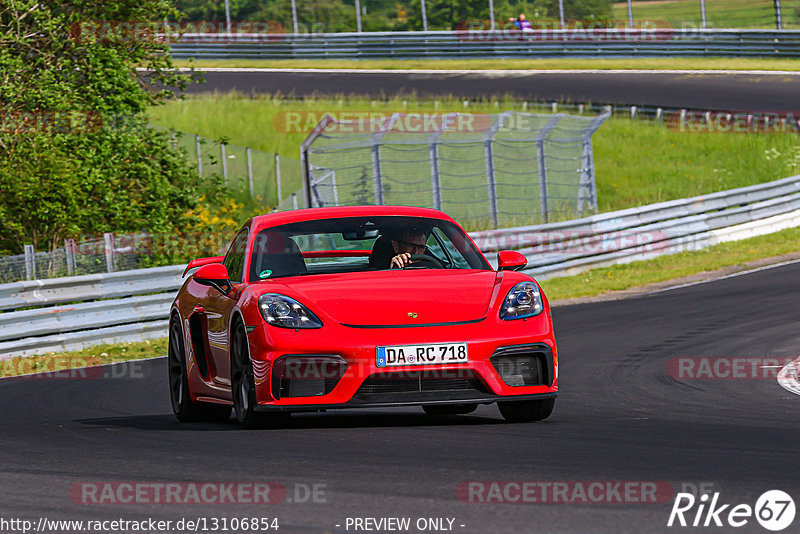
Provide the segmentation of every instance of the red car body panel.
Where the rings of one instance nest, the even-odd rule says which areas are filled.
[[[517,283],[533,280],[530,276],[509,270],[453,269],[390,270],[293,276],[249,282],[249,261],[245,261],[243,283],[235,283],[227,296],[215,288],[198,283],[190,274],[174,301],[170,319],[179,320],[183,331],[189,387],[192,401],[232,405],[230,382],[231,362],[231,325],[238,314],[246,328],[259,408],[276,409],[354,406],[354,396],[367,378],[379,373],[472,370],[490,394],[510,401],[515,397],[558,393],[558,359],[549,303],[542,293],[544,312],[526,319],[502,320],[498,314],[504,298]],[[330,393],[316,396],[276,398],[271,382],[274,362],[284,355],[339,355],[348,366]],[[400,206],[361,206],[297,210],[255,217],[245,225],[249,230],[246,258],[251,254],[254,236],[263,229],[299,221],[360,216],[402,216],[455,221],[438,210]],[[546,385],[514,386],[505,383],[489,359],[499,348],[532,345],[546,347],[552,355],[551,379]],[[377,346],[453,343],[468,343],[469,363],[386,367],[376,367]],[[278,293],[299,301],[321,320],[323,327],[315,329],[280,328],[266,323],[257,302],[264,293]],[[211,258],[192,261],[191,267],[207,264],[222,258]],[[328,257],[313,252],[303,257]],[[357,251],[350,255],[369,255],[368,251]],[[489,403],[499,399],[487,396]]]

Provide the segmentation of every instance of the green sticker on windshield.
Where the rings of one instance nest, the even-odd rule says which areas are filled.
[[[268,278],[272,273],[272,271],[267,269],[259,273],[259,278],[264,279],[264,278]]]

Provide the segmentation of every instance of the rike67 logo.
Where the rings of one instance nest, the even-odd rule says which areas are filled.
[[[796,511],[795,504],[791,496],[780,490],[770,490],[761,495],[757,500],[754,507],[747,504],[738,504],[734,505],[720,502],[720,493],[716,492],[710,497],[706,492],[698,498],[690,493],[677,493],[667,524],[668,527],[676,526],[685,527],[725,527],[739,528],[745,526],[754,519],[764,528],[771,531],[782,531],[791,525],[795,517]]]

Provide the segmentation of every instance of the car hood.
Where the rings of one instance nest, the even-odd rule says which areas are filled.
[[[398,271],[377,271],[366,273],[351,273],[295,277],[280,282],[298,299],[315,313],[326,315],[342,324],[358,326],[397,326],[460,322],[478,320],[485,316],[490,305],[496,281],[496,272],[483,270],[402,270]]]

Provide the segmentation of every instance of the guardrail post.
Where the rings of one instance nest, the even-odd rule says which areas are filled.
[[[298,204],[297,195],[296,193],[292,193],[292,205],[294,210],[298,209]]]
[[[201,145],[199,135],[195,135],[196,149],[197,158],[198,166],[198,174],[202,176],[203,171],[202,164],[202,160]]]
[[[252,148],[248,147],[246,149],[248,176],[249,187],[251,199],[255,199],[254,187],[253,172],[252,168],[251,149]]]
[[[277,195],[277,205],[281,204],[282,198],[281,172],[280,165],[280,158],[278,153],[274,154],[275,164],[276,181]]]
[[[66,261],[68,274],[72,276],[77,274],[76,262],[75,243],[74,239],[66,239],[64,242]]]
[[[35,253],[33,245],[26,244],[24,247],[25,262],[26,278],[28,280],[34,280],[36,276]]]
[[[493,228],[497,228],[498,224],[498,211],[496,187],[495,172],[492,141],[491,139],[487,139],[484,144],[485,150],[485,156],[487,179],[488,192],[491,223]]]
[[[782,10],[780,0],[774,0],[775,16],[776,26],[777,30],[782,30]]]
[[[114,244],[114,238],[113,233],[104,233],[104,243],[107,272],[111,273],[115,271]]]

